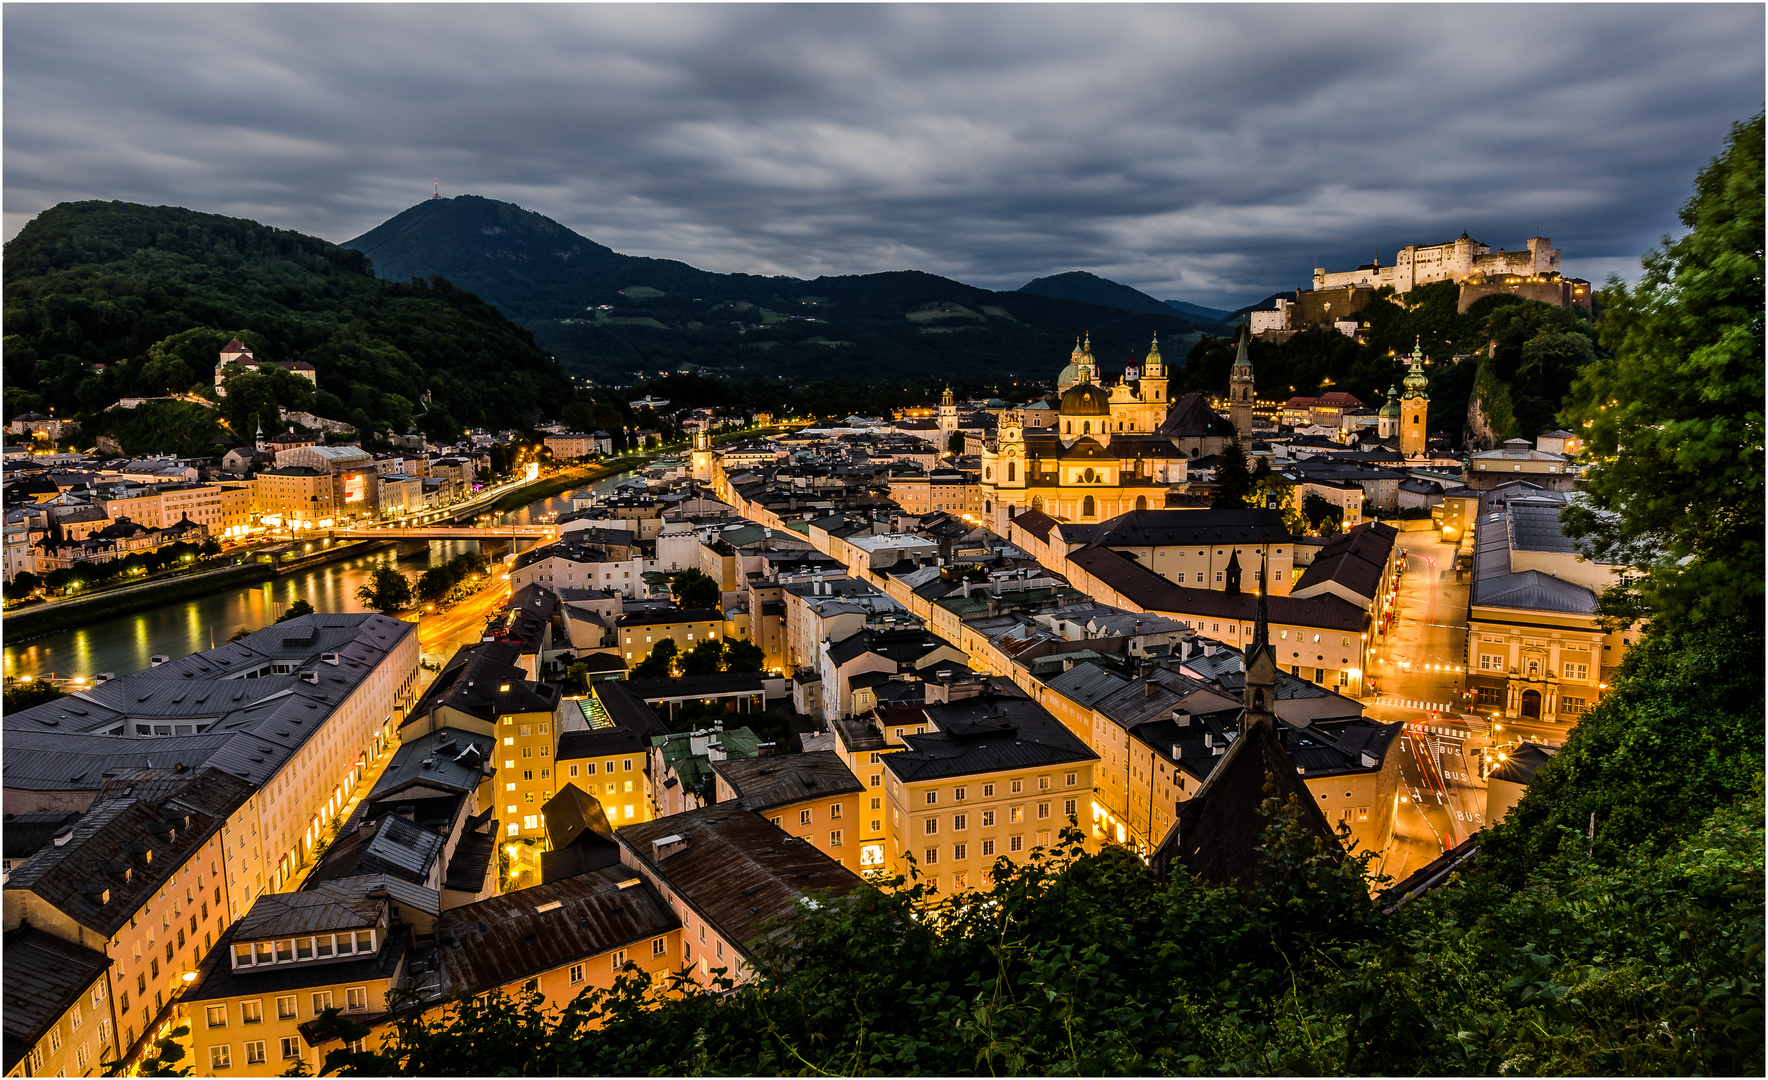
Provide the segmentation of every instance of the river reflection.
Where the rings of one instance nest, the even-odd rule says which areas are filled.
[[[391,548],[347,561],[331,563],[256,586],[216,594],[142,613],[97,621],[88,626],[5,646],[4,671],[6,676],[125,674],[149,667],[154,654],[176,658],[226,642],[239,629],[255,630],[270,624],[297,599],[304,599],[320,612],[353,612],[365,610],[355,593],[377,566],[393,565],[412,577],[465,551],[478,549],[478,540],[430,541],[427,551],[408,546],[402,555]],[[505,523],[528,524],[572,511],[572,498],[587,491],[603,494],[628,475],[623,474],[582,489],[536,502],[502,516]],[[508,549],[499,543],[487,552],[501,554]]]

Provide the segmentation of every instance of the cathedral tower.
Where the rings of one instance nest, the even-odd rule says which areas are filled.
[[[1404,458],[1410,459],[1424,456],[1427,446],[1428,379],[1424,371],[1424,359],[1420,342],[1416,342],[1409,370],[1404,379],[1400,405],[1400,452]]]
[[[1156,333],[1142,367],[1140,381],[1141,401],[1146,404],[1157,405],[1160,418],[1164,418],[1167,399],[1168,376],[1158,346],[1158,337]],[[1148,431],[1159,425],[1157,419],[1155,424],[1150,426]]]
[[[1253,404],[1255,399],[1253,371],[1248,354],[1248,344],[1251,333],[1249,326],[1243,327],[1238,346],[1236,359],[1231,370],[1229,397],[1229,417],[1242,444],[1250,447],[1253,431]]]

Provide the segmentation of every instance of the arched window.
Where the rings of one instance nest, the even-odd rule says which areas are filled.
[[[1147,496],[1137,496],[1136,501],[1135,508],[1139,511],[1148,509]]]
[[[985,505],[984,507],[985,513],[992,513],[992,502],[989,500],[985,500]]]
[[[1083,434],[1090,434],[1090,421],[1083,421]]]
[[[1072,420],[1066,422],[1066,434],[1072,434]]]
[[[992,480],[992,467],[987,467],[989,468],[985,468],[985,480]]]
[[[1007,474],[1006,478],[1008,482],[1012,482],[1016,480],[1016,462],[1009,461],[1007,468]]]
[[[1415,425],[1421,423],[1421,417],[1415,413],[1413,420]]]
[[[1089,495],[1083,499],[1082,517],[1090,517],[1095,516],[1095,500],[1093,496]]]

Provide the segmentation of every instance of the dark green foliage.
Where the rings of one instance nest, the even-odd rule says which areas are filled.
[[[674,675],[674,668],[679,648],[673,638],[665,638],[655,643],[648,656],[632,667],[628,676],[633,679],[652,679],[667,678]]]
[[[1246,455],[1237,437],[1220,453],[1220,464],[1216,471],[1216,490],[1212,504],[1219,508],[1245,507],[1253,490],[1253,480],[1248,468]]]
[[[236,438],[249,438],[260,413],[268,431],[277,424],[271,400],[365,426],[456,430],[460,424],[515,425],[554,413],[571,391],[559,365],[491,307],[444,281],[379,281],[362,255],[314,238],[241,220],[177,209],[112,202],[62,203],[29,222],[5,247],[5,377],[8,409],[55,406],[62,415],[89,414],[119,398],[211,386],[218,347],[237,332],[262,360],[306,360],[318,369],[318,394],[271,374],[269,392],[255,386],[230,412]],[[434,395],[427,415],[420,401],[426,390]],[[112,365],[101,374],[91,371],[95,361]]]
[[[364,605],[384,614],[409,606],[414,598],[410,578],[392,567],[383,566],[375,569],[367,582],[357,588],[357,597]]]
[[[419,603],[430,604],[442,602],[454,591],[478,576],[487,573],[490,567],[489,561],[481,552],[463,552],[440,566],[431,568],[419,575],[415,588],[415,598]]]
[[[1342,530],[1343,508],[1316,494],[1310,493],[1303,501],[1301,512],[1311,530],[1318,535],[1334,535]]]
[[[313,614],[315,609],[304,599],[297,599],[274,621],[280,623],[308,615]]]
[[[150,401],[131,409],[117,409],[97,414],[83,423],[82,435],[88,439],[105,434],[116,440],[125,453],[142,455],[167,453],[182,457],[212,456],[216,449],[216,442],[224,436],[217,411],[193,403],[178,401]]]
[[[63,697],[64,693],[48,682],[42,681],[33,681],[7,687],[4,691],[4,707],[7,712],[24,709]]]
[[[1598,555],[1634,570],[1626,586],[1604,595],[1605,608],[1624,619],[1649,609],[1657,620],[1725,621],[1745,612],[1759,619],[1763,600],[1764,195],[1763,118],[1760,114],[1735,127],[1725,153],[1703,170],[1680,217],[1691,232],[1646,256],[1644,275],[1635,290],[1610,280],[1600,341],[1613,355],[1583,369],[1563,420],[1586,438],[1592,463],[1583,485],[1588,503],[1565,514],[1566,523]]]
[[[718,673],[722,667],[724,648],[722,640],[710,639],[700,643],[681,656],[679,667],[681,676],[708,675]]]
[[[671,580],[671,592],[679,608],[704,608],[717,609],[721,606],[722,596],[717,581],[698,569],[688,569],[675,574]]]
[[[746,639],[726,639],[724,643],[725,649],[722,669],[729,672],[762,672],[765,660],[765,652],[751,641]]]

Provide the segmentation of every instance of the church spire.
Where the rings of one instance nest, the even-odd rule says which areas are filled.
[[[1244,684],[1241,729],[1243,735],[1251,733],[1257,725],[1271,726],[1274,722],[1275,685],[1277,674],[1275,651],[1269,643],[1267,591],[1268,552],[1260,569],[1256,621],[1252,639],[1243,655]]]
[[[1249,322],[1243,326],[1239,338],[1236,358],[1231,373],[1231,377],[1240,377],[1250,379],[1252,375],[1252,366],[1250,362],[1248,351],[1248,342],[1251,335]]]

